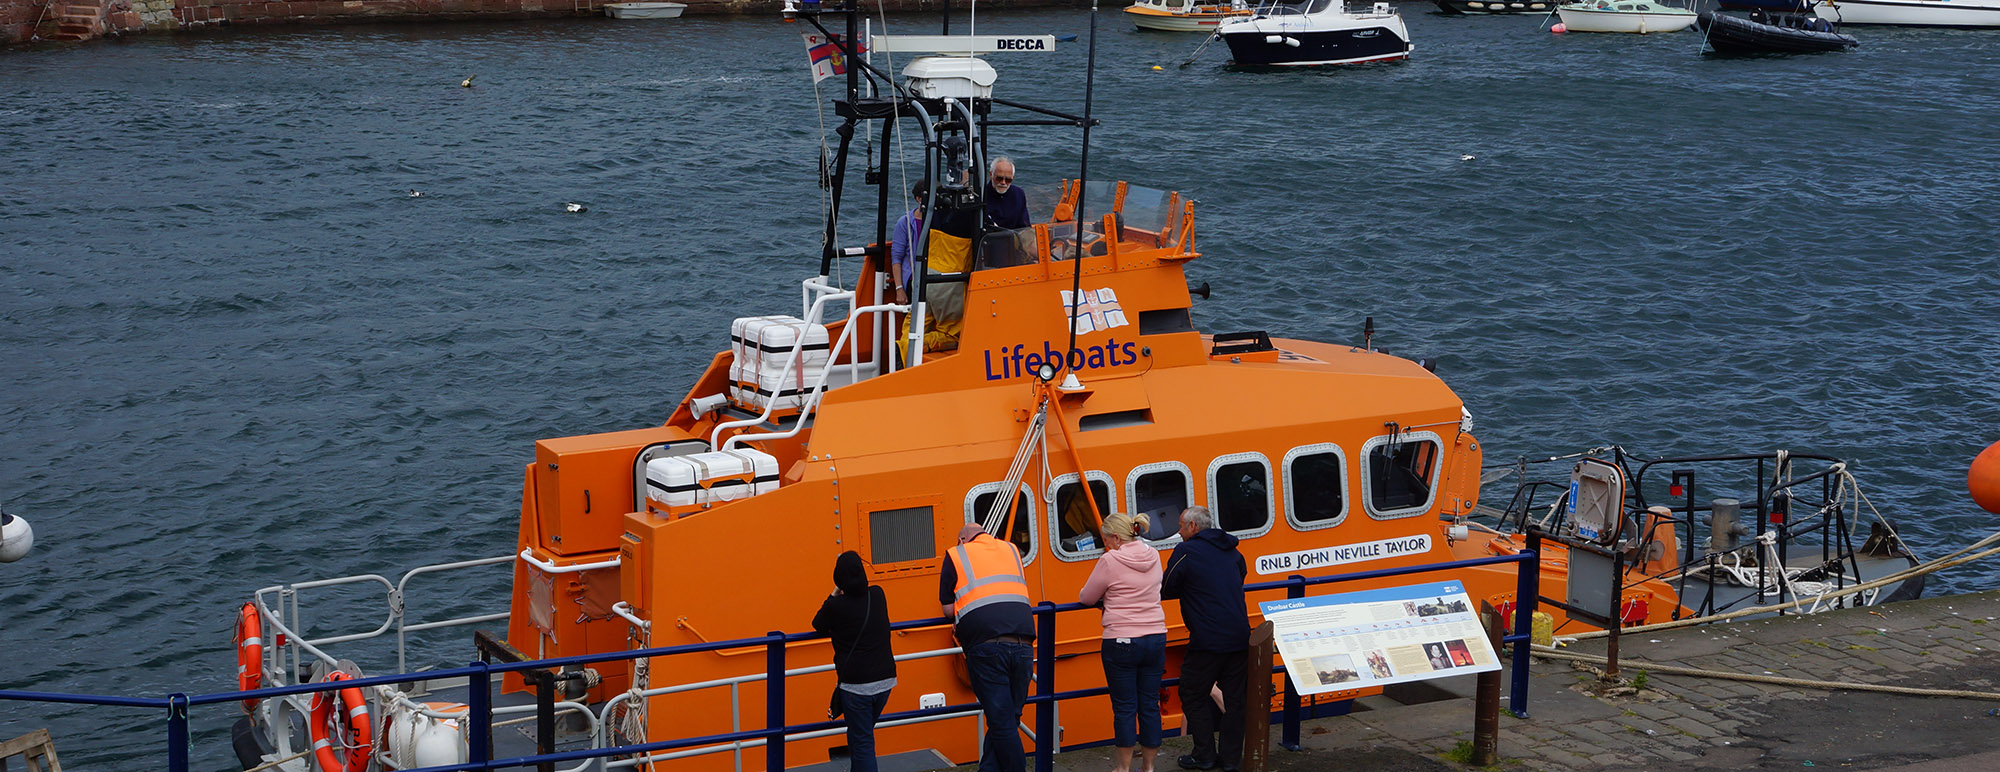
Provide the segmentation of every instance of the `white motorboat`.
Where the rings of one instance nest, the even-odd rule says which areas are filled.
[[[1813,12],[1819,17],[1842,25],[1883,25],[1957,27],[2000,27],[2000,0],[1822,0],[1813,6]]]
[[[613,18],[626,19],[668,19],[680,17],[687,7],[685,3],[674,2],[619,2],[603,5],[607,15]]]
[[[1237,65],[1299,65],[1344,64],[1405,59],[1413,48],[1404,22],[1391,3],[1377,2],[1365,10],[1348,10],[1337,0],[1306,0],[1263,6],[1250,18],[1225,22],[1216,32],[1228,46]]]
[[[1694,10],[1644,0],[1588,0],[1560,5],[1557,10],[1567,31],[1580,32],[1657,33],[1679,31],[1695,25],[1698,17]]]

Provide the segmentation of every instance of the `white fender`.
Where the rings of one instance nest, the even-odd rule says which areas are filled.
[[[0,511],[0,563],[11,563],[19,560],[27,555],[34,543],[33,530],[25,519]]]

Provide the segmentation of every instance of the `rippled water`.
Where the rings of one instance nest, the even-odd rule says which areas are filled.
[[[160,37],[0,54],[0,504],[33,520],[41,543],[30,560],[0,567],[0,688],[153,695],[229,688],[233,610],[256,588],[307,578],[400,571],[428,561],[506,554],[513,542],[521,471],[537,438],[658,424],[724,337],[727,318],[792,309],[821,224],[813,186],[819,115],[795,29],[770,19],[688,19],[652,24],[591,21],[334,28]],[[1196,196],[1202,258],[1188,270],[1217,293],[1195,309],[1200,326],[1352,341],[1369,315],[1392,352],[1433,357],[1476,415],[1492,461],[1615,441],[1649,454],[1787,448],[1853,458],[1871,497],[1933,555],[1992,528],[1962,493],[1966,462],[2000,434],[2000,271],[1995,270],[2000,33],[1865,29],[1854,53],[1778,59],[1702,59],[1696,36],[1547,35],[1536,17],[1449,18],[1404,4],[1417,51],[1408,63],[1313,71],[1235,72],[1217,50],[1179,70],[1200,37],[1136,32],[1109,10],[1101,24],[1091,170]],[[156,769],[163,735],[154,715],[0,703],[0,738],[49,725],[78,769]],[[1001,58],[1000,94],[1080,112],[1085,48]],[[995,140],[1031,181],[1075,175],[1075,131],[1022,130]],[[1080,9],[986,15],[987,31],[1085,33]],[[203,768],[230,769],[226,712],[197,714],[196,756]],[[2000,586],[1977,565],[1941,577],[1936,592]],[[445,611],[502,602],[504,588],[442,600]],[[891,17],[893,30],[932,32],[930,18]]]

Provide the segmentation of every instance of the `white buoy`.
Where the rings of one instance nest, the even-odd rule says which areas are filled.
[[[17,561],[26,556],[32,547],[34,541],[32,528],[25,519],[0,511],[0,563],[9,563]]]

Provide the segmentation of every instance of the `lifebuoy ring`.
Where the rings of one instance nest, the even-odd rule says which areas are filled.
[[[315,693],[312,703],[309,729],[315,761],[321,772],[359,772],[367,768],[372,750],[371,723],[365,700],[359,688],[352,687],[330,692]],[[323,683],[350,679],[345,673],[335,671],[328,674]],[[335,693],[343,709],[344,718],[334,715]],[[336,745],[349,749],[344,762],[335,751]],[[335,731],[339,727],[346,727],[346,732]]]
[[[254,602],[246,602],[241,609],[237,628],[238,674],[239,691],[250,691],[260,687],[263,649],[261,637],[261,620]],[[254,710],[258,701],[254,699],[246,699],[242,703],[246,711]]]

